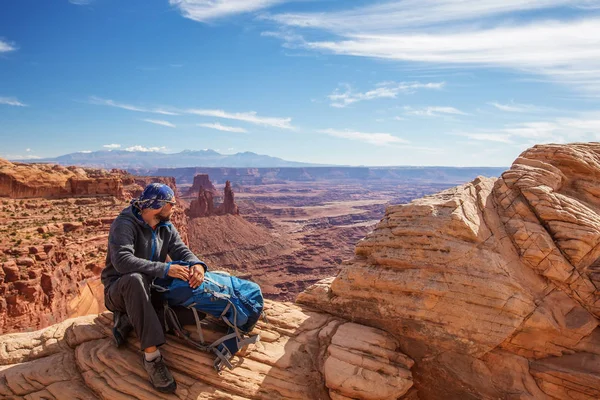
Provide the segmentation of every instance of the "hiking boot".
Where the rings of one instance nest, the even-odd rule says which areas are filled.
[[[115,311],[113,314],[114,323],[113,326],[113,334],[117,348],[122,346],[127,343],[127,338],[129,334],[133,328],[126,313]]]
[[[142,355],[144,367],[149,375],[150,381],[155,389],[163,393],[174,393],[177,387],[176,382],[164,362],[162,355],[152,361],[146,361],[145,355]]]

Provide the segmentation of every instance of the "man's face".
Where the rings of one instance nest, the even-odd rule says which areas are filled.
[[[172,216],[173,210],[174,205],[170,203],[166,203],[161,209],[159,214],[157,214],[157,218],[161,221],[165,222],[170,220],[171,216]]]

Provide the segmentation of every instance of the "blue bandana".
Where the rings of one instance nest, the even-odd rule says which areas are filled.
[[[159,209],[168,203],[175,204],[175,196],[173,190],[168,185],[160,183],[152,183],[147,186],[138,198],[131,201],[131,205],[140,210],[149,209]]]

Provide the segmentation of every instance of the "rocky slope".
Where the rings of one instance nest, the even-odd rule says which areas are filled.
[[[404,205],[388,207],[385,217],[367,237],[357,244],[355,258],[345,264],[338,277],[319,283],[299,297],[299,301],[350,319],[386,330],[400,341],[401,349],[415,360],[415,383],[420,399],[493,399],[502,398],[535,399],[600,399],[600,349],[598,271],[600,252],[600,190],[597,183],[600,175],[600,144],[538,145],[523,153],[499,180],[479,178],[468,184]]]

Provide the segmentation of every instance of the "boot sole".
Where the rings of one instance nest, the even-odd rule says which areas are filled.
[[[173,393],[176,391],[177,387],[177,385],[175,381],[173,383],[163,388],[155,387],[156,390],[162,393]]]

